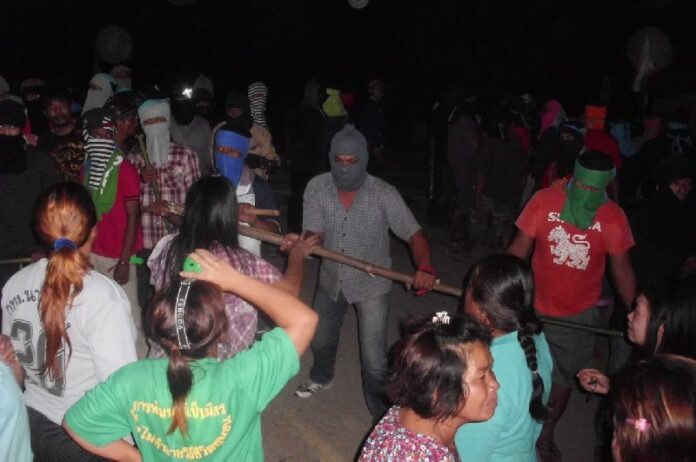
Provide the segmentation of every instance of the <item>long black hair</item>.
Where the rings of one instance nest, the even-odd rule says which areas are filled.
[[[227,249],[238,249],[238,207],[235,188],[226,178],[218,176],[208,176],[200,179],[193,184],[187,193],[183,221],[178,234],[173,240],[166,258],[166,265],[170,282],[176,280],[185,257],[197,248],[209,248],[215,241]]]
[[[472,267],[466,279],[465,290],[479,305],[491,327],[507,333],[517,331],[518,340],[524,352],[527,365],[532,372],[532,383],[533,389],[529,407],[530,414],[536,421],[543,421],[549,413],[543,402],[544,385],[538,369],[538,365],[536,347],[532,336],[541,332],[542,325],[533,308],[534,285],[531,270],[527,262],[515,256],[504,254],[496,254],[482,259]],[[462,310],[464,301],[462,298]]]
[[[147,337],[159,345],[168,354],[167,380],[173,403],[172,422],[167,433],[171,433],[178,429],[182,435],[188,436],[188,428],[185,409],[185,401],[193,386],[193,372],[190,366],[190,362],[209,356],[211,351],[228,327],[228,321],[225,313],[221,290],[213,284],[201,281],[194,281],[191,285],[186,299],[183,322],[189,344],[188,348],[182,348],[178,343],[176,317],[175,313],[177,305],[180,279],[175,279],[169,287],[155,296],[144,316],[144,327]]]

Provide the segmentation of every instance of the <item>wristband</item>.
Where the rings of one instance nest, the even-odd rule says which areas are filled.
[[[417,268],[417,271],[423,272],[431,275],[436,276],[436,274],[435,269],[428,265],[422,265]]]

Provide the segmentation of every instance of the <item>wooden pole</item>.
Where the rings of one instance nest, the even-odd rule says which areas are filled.
[[[380,276],[407,284],[411,284],[413,279],[411,275],[376,266],[369,263],[337,252],[331,251],[322,247],[316,247],[311,254],[329,259],[348,266],[359,269],[368,273],[368,274]],[[239,226],[239,233],[245,236],[273,244],[280,245],[283,239],[282,236],[271,232],[248,226]],[[433,290],[458,297],[461,297],[461,289],[437,283]]]
[[[411,284],[414,278],[410,275],[374,265],[370,263],[337,252],[331,251],[322,247],[316,247],[311,254],[332,260],[342,264],[356,268],[371,274],[380,276],[407,284]],[[622,337],[624,336],[623,332],[604,329],[573,322],[561,320],[540,316],[540,319],[547,324],[590,332],[598,335]],[[249,226],[239,226],[239,233],[245,236],[276,245],[280,245],[284,236]],[[432,290],[456,297],[461,298],[463,293],[462,289],[437,282]]]

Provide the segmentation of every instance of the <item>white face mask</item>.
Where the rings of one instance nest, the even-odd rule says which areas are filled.
[[[169,124],[168,122],[158,122],[143,126],[143,130],[145,134],[147,149],[150,161],[155,167],[161,167],[168,162],[169,147],[170,143]]]
[[[168,161],[170,142],[170,134],[169,130],[170,122],[170,110],[169,103],[165,100],[148,100],[140,106],[138,111],[142,127],[146,137],[146,146],[148,153],[149,159],[153,166],[158,167],[164,166]]]

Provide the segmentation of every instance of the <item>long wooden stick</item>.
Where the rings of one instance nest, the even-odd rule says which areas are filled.
[[[317,247],[311,254],[329,259],[361,270],[371,274],[380,276],[407,284],[411,284],[414,278],[410,275],[374,265],[370,263],[339,253],[331,251],[322,247]],[[624,337],[623,333],[619,331],[608,330],[569,321],[559,320],[541,316],[541,320],[545,323],[562,327],[587,331],[595,334],[609,336]],[[242,235],[276,245],[280,245],[283,239],[281,235],[248,226],[239,226],[239,233]],[[463,293],[462,289],[444,284],[436,283],[433,289],[438,292],[461,298]]]
[[[251,208],[246,211],[247,214],[258,216],[271,216],[276,217],[280,216],[280,211],[276,209],[265,209]],[[184,212],[184,206],[180,204],[170,204],[170,212],[179,216],[183,216]]]
[[[26,264],[31,263],[31,258],[27,257],[23,257],[25,258],[13,258],[0,260],[0,265],[11,264]]]
[[[145,165],[148,169],[152,167],[146,147],[143,136],[138,134],[137,138],[141,151]],[[158,185],[156,181],[151,181],[150,184],[153,189],[153,192],[157,201],[162,201],[162,197],[161,192]],[[172,225],[166,218],[162,217],[164,221],[166,229],[170,234],[173,230]]]

